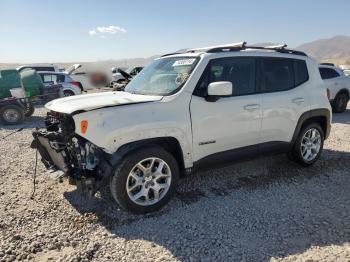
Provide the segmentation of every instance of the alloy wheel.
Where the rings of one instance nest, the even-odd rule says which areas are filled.
[[[322,138],[321,140],[321,135],[318,129],[314,128],[309,128],[305,133],[301,141],[301,148],[300,146],[301,154],[302,156],[305,161],[309,162],[315,159],[319,153],[321,148]]]
[[[155,204],[161,200],[166,194],[170,187],[171,183],[171,171],[169,165],[163,160],[159,158],[153,157],[142,160],[136,164],[131,170],[127,178],[126,183],[126,187],[127,193],[131,201],[139,205],[147,206]]]

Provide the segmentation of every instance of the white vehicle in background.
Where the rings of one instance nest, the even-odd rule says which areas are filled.
[[[76,73],[77,69],[81,68],[83,66],[80,64],[73,64],[73,65],[64,71],[68,74],[69,74],[74,81],[78,82],[80,87],[82,91],[85,91],[90,90],[96,88],[91,82],[91,79],[89,73],[81,71],[77,72]]]
[[[70,76],[70,75],[64,72],[40,71],[41,72],[37,72],[40,76],[45,86],[55,85],[58,84],[62,85],[62,91],[61,96],[69,96],[78,95],[82,93],[79,83],[73,80]]]
[[[29,64],[23,65],[19,67],[16,68],[16,70],[20,72],[27,69],[32,69],[38,71],[46,71],[55,72],[59,72],[60,70],[52,64],[44,63],[42,64]]]
[[[82,64],[74,64],[70,67],[67,69],[63,70],[58,68],[52,64],[25,64],[15,69],[20,72],[26,69],[33,69],[37,71],[38,72],[59,72],[66,73],[71,76],[72,79],[76,82],[77,82],[82,92],[88,90],[92,89],[96,87],[91,83],[91,82],[89,74],[85,72],[76,72],[77,69],[81,68]]]
[[[235,160],[277,153],[287,153],[291,159],[303,166],[310,166],[318,160],[322,152],[323,144],[330,132],[332,115],[326,89],[319,72],[317,63],[303,52],[287,49],[283,46],[267,47],[248,46],[243,43],[188,50],[180,54],[170,54],[157,59],[134,78],[126,87],[125,92],[109,92],[89,94],[83,96],[57,99],[45,104],[49,110],[46,122],[46,130],[34,131],[32,147],[37,148],[45,166],[62,170],[72,183],[92,194],[108,185],[114,199],[122,208],[140,213],[151,212],[165,205],[175,191],[180,174],[190,173],[201,168],[212,168],[216,165],[221,166]]]
[[[322,78],[326,84],[329,91],[329,99],[332,106],[334,112],[339,113],[343,112],[346,110],[350,95],[350,77],[346,76],[344,72],[341,68],[337,67],[333,64],[328,63],[324,63],[319,65],[319,70]]]

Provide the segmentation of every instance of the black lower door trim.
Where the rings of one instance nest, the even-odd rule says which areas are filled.
[[[204,170],[216,168],[226,166],[231,164],[237,162],[254,159],[259,156],[264,156],[268,155],[285,153],[289,152],[291,148],[291,144],[287,142],[275,141],[249,146],[235,149],[217,153],[207,156],[199,160],[194,163],[194,170]]]

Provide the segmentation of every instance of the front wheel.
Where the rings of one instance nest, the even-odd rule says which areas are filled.
[[[292,150],[291,155],[295,161],[303,166],[309,166],[316,162],[319,158],[321,154],[323,149],[324,139],[324,133],[322,129],[319,124],[315,123],[310,123],[302,128]]]
[[[164,206],[170,199],[176,188],[179,176],[179,170],[177,162],[171,154],[159,147],[150,147],[141,149],[133,152],[125,157],[115,170],[110,183],[110,187],[113,198],[122,208],[137,213],[145,213],[154,211]]]

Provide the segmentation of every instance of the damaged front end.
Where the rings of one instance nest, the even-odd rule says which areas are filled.
[[[111,166],[107,160],[106,154],[102,149],[75,133],[75,124],[71,114],[66,114],[54,112],[49,112],[45,120],[46,131],[37,130],[33,132],[34,139],[31,147],[37,149],[42,158],[41,160],[47,169],[60,170],[68,177],[71,184],[75,184],[79,188],[92,195],[103,185],[108,181],[108,176],[110,173]]]

